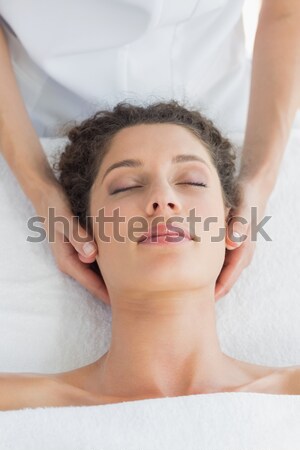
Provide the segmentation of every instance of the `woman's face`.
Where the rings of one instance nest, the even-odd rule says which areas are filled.
[[[103,160],[91,192],[90,214],[94,217],[100,216],[100,222],[94,221],[94,232],[99,251],[97,261],[110,296],[121,294],[132,295],[146,292],[195,289],[214,286],[223,264],[225,255],[225,219],[228,209],[224,208],[220,181],[216,170],[210,159],[208,152],[196,136],[182,126],[171,124],[140,124],[123,129],[114,136],[109,150]],[[178,228],[187,230],[199,240],[184,240],[182,236],[172,238],[168,245],[147,244],[139,243],[138,239],[157,223],[172,226],[175,233]],[[141,164],[135,167],[129,165],[107,170],[110,166],[125,159],[140,160]],[[186,154],[203,160],[187,160]],[[171,162],[177,155],[185,155],[176,162]],[[193,185],[188,183],[203,183],[208,187]],[[129,187],[133,188],[114,193],[114,192]]]

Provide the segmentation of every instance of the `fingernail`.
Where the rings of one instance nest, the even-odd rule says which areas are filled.
[[[93,244],[89,242],[88,242],[83,245],[83,250],[86,256],[88,256],[95,252],[96,248],[95,248],[94,244]]]
[[[235,231],[233,231],[233,237],[236,238],[240,238],[242,236],[239,232]]]

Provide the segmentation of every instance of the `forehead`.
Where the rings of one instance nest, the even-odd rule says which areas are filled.
[[[174,156],[179,153],[194,154],[201,157],[211,166],[213,165],[208,150],[198,137],[189,130],[183,126],[175,124],[139,124],[121,129],[112,139],[108,152],[104,158],[99,172],[104,173],[106,169],[111,163],[125,158],[136,157],[142,159],[146,162],[154,161],[168,161]]]

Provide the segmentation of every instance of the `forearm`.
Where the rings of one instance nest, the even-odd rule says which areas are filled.
[[[250,95],[248,117],[241,163],[241,174],[249,178],[263,179],[269,190],[271,192],[275,183],[286,144],[288,140],[290,131],[297,109],[300,105],[300,18],[298,13],[279,18],[266,16],[261,12],[255,42],[253,55],[251,89]]]
[[[3,155],[11,169],[14,173],[23,190],[30,200],[34,201],[39,194],[39,190],[43,188],[46,183],[51,180],[52,174],[51,168],[44,153],[38,137],[32,125],[17,84],[13,71],[4,34],[0,27],[0,63],[1,67],[0,76],[0,151]]]

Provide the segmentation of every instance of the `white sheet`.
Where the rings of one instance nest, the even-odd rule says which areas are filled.
[[[298,450],[300,446],[300,396],[239,393],[223,393],[219,394],[196,395],[172,398],[144,400],[99,406],[25,409],[21,411],[0,412],[0,450],[216,450]]]
[[[35,244],[25,241],[28,235],[37,236],[27,229],[27,221],[35,212],[31,204],[22,191],[1,155],[0,156],[0,206],[1,210],[0,231],[1,247],[0,270],[0,372],[27,372],[50,373],[66,371],[91,363],[101,356],[109,347],[111,328],[111,308],[96,299],[73,279],[59,271],[48,243]],[[300,224],[300,204],[299,200],[300,182],[299,172],[300,162],[300,130],[293,130],[284,155],[278,180],[270,199],[266,213],[273,216],[264,228],[274,241],[268,242],[259,236],[252,264],[245,269],[229,294],[216,304],[217,328],[221,346],[224,352],[238,359],[270,366],[283,366],[298,365],[300,360],[300,331],[299,327],[300,307],[299,297],[300,249],[298,231]],[[43,139],[42,143],[49,158],[63,144],[63,140]],[[238,143],[242,135],[235,135],[234,140]]]

